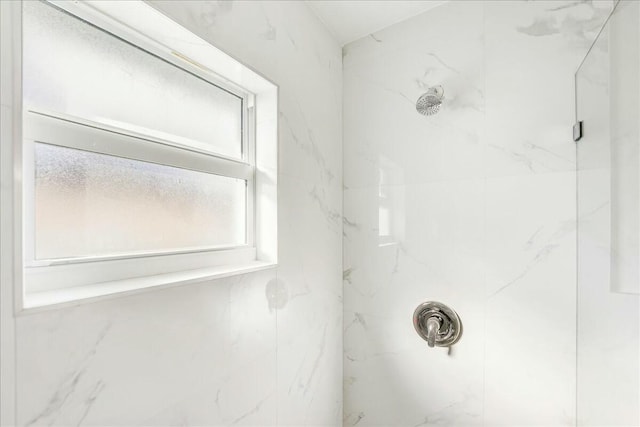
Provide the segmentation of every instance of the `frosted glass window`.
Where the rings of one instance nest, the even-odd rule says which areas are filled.
[[[242,158],[242,98],[153,55],[50,5],[37,1],[26,1],[23,7],[23,94],[26,107],[49,110],[157,136],[235,158]]]
[[[41,143],[35,143],[35,259],[51,259],[181,250],[211,247],[243,245],[246,240],[246,181],[200,172]]]

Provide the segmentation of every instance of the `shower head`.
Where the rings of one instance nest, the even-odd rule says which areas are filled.
[[[444,92],[442,86],[435,86],[429,88],[426,93],[419,97],[416,103],[416,108],[417,112],[423,115],[428,116],[433,115],[439,112],[442,103]]]

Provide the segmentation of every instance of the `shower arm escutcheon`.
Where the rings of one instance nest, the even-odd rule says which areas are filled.
[[[456,312],[447,306],[441,303],[433,301],[429,301],[419,305],[414,312],[413,321],[414,326],[417,332],[427,343],[431,347],[448,347],[456,343],[460,338],[462,331],[462,324],[459,317]]]

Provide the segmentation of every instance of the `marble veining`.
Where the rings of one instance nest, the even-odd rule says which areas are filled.
[[[573,74],[611,7],[611,2],[540,1],[482,2],[449,2],[344,47],[344,266],[344,425],[377,426],[465,425],[504,426],[574,425],[575,385],[575,237],[575,150],[570,131],[573,121]],[[417,305],[426,300],[442,301],[457,310],[465,327],[462,339],[449,352],[429,349],[413,330],[410,316]],[[415,113],[415,101],[427,87],[437,84],[444,86],[445,100],[440,113],[425,118]],[[541,321],[534,313],[554,313]]]
[[[527,26],[521,26],[517,27],[518,31],[526,35],[535,36],[546,36],[556,34],[561,32],[556,26],[553,17],[546,16],[544,17],[536,17],[533,23]]]
[[[342,192],[341,49],[308,7],[301,2],[244,2],[150,1],[151,5],[279,85],[279,265],[276,269],[21,317],[17,319],[17,420],[20,425],[227,425],[250,426],[303,425],[339,426],[342,416],[341,376],[342,316],[341,248],[342,240]]]
[[[588,48],[594,40],[594,33],[600,29],[612,6],[612,2],[604,1],[588,2],[578,1],[545,8],[535,16],[530,24],[515,27],[517,31],[528,36],[541,37],[559,35],[571,39],[574,44]]]
[[[451,2],[340,48],[303,2],[151,2],[155,7],[277,83],[280,88],[279,134],[279,198],[280,262],[277,269],[190,286],[20,317],[16,320],[18,424],[25,425],[239,425],[406,426],[443,425],[479,426],[574,425],[575,312],[567,309],[575,299],[575,150],[568,133],[573,119],[573,72],[611,6],[611,1]],[[411,314],[417,304],[427,299],[442,300],[458,310],[465,326],[463,338],[451,351],[428,348],[412,329]],[[443,84],[447,101],[439,115],[427,119],[415,113],[415,100],[429,85]],[[600,202],[584,215],[602,215],[608,205]],[[554,314],[542,320],[533,315],[543,307]]]
[[[79,364],[74,371],[69,373],[61,382],[57,387],[42,411],[30,420],[26,422],[26,426],[39,425],[44,423],[55,424],[56,417],[70,397],[78,392],[78,386],[90,365],[93,358],[96,354],[99,346],[111,328],[111,324],[107,324],[98,334],[95,343],[91,346],[89,351],[81,360]],[[89,390],[88,396],[80,398],[83,402],[84,409],[79,418],[76,424],[81,425],[99,394],[103,389],[105,385],[102,380],[97,380],[93,388]]]

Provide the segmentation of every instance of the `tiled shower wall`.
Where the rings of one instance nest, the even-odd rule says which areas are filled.
[[[17,425],[253,425],[339,425],[341,421],[342,316],[341,249],[342,242],[341,49],[306,6],[297,2],[161,2],[153,3],[166,14],[279,85],[279,267],[274,270],[56,310],[20,316],[16,319],[17,399]],[[3,297],[10,288],[11,283],[3,283]]]
[[[344,47],[344,334],[344,425],[379,426],[455,425],[460,426],[571,426],[575,423],[576,375],[576,212],[575,147],[570,134],[574,118],[574,73],[611,8],[610,2],[537,1],[454,1],[361,39]],[[465,327],[461,341],[451,349],[429,349],[412,328],[412,312],[419,303],[429,300],[443,301],[458,312]],[[431,85],[443,85],[446,100],[440,114],[423,118],[415,110],[415,100]]]

